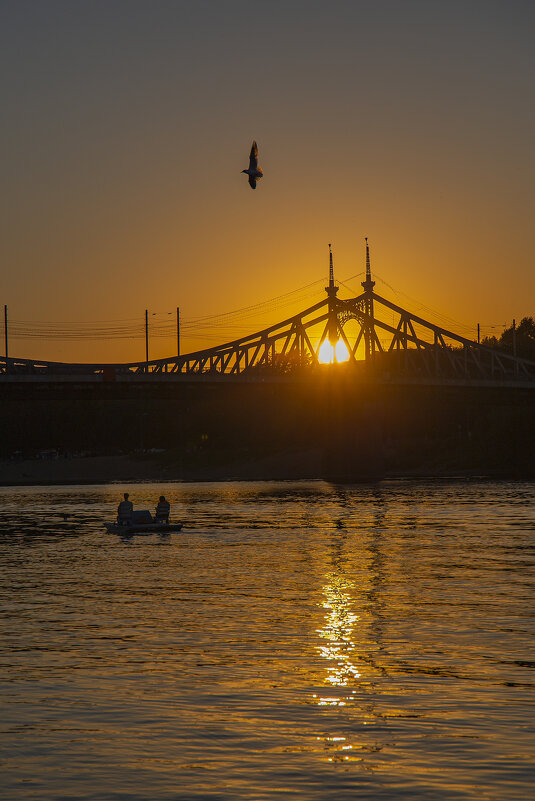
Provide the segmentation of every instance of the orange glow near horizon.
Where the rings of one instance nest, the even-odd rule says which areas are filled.
[[[515,12],[459,14],[455,4],[437,3],[423,16],[418,4],[390,4],[388,18],[374,3],[307,4],[306,36],[297,4],[256,4],[255,23],[264,33],[252,48],[243,46],[251,24],[237,4],[212,4],[222,10],[207,16],[203,3],[126,4],[129,14],[110,13],[104,4],[36,4],[31,15],[23,3],[4,3],[2,16],[4,73],[11,76],[4,89],[4,137],[10,152],[3,171],[4,210],[0,243],[2,270],[0,306],[9,306],[9,356],[38,360],[95,363],[137,362],[145,359],[145,309],[149,314],[149,359],[172,358],[177,352],[175,313],[180,308],[180,351],[184,354],[215,347],[272,326],[325,299],[331,242],[338,300],[361,295],[365,265],[365,237],[369,237],[372,275],[378,295],[468,338],[501,334],[501,326],[535,313],[535,238],[532,232],[535,106],[528,102],[534,65],[532,4],[515,3]],[[254,192],[243,174],[254,138],[264,176]],[[243,102],[253,73],[262,87],[262,103]],[[340,143],[366,158],[345,157],[340,169]],[[357,320],[342,322],[351,347]],[[94,54],[102,55],[103,68],[95,71]],[[322,334],[320,323],[310,335],[316,343]],[[363,126],[362,108],[372,109]],[[355,36],[366,30],[355,49]]]

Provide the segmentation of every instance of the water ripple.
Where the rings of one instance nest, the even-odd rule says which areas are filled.
[[[385,482],[375,486],[340,487],[322,482],[228,483],[0,489],[0,645],[1,755],[5,799],[128,799],[132,801],[183,799],[407,799],[526,799],[531,793],[535,744],[531,708],[534,693],[533,606],[535,579],[535,484],[506,482]],[[120,538],[104,533],[124,489],[129,490],[137,508],[151,508],[162,492],[171,501],[173,516],[186,522],[181,534]]]

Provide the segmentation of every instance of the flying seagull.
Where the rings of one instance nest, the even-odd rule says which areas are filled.
[[[256,189],[256,181],[263,177],[263,173],[262,169],[258,167],[258,150],[256,141],[253,141],[250,153],[249,162],[249,168],[241,171],[248,175],[249,184],[252,189]]]

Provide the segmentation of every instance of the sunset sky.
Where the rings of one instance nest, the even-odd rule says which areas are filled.
[[[498,333],[514,318],[535,315],[534,141],[535,5],[531,0],[348,0],[190,1],[89,0],[32,2],[0,2],[2,200],[0,305],[8,304],[10,322],[28,330],[50,323],[81,322],[112,330],[118,320],[142,326],[146,307],[154,321],[170,319],[179,305],[184,325],[182,352],[215,344],[232,330],[186,326],[197,318],[245,308],[318,282],[287,302],[273,303],[235,323],[237,335],[281,319],[320,298],[328,269],[328,242],[333,242],[336,276],[343,280],[364,270],[364,235],[369,237],[378,292],[427,317],[447,314],[461,334]],[[84,336],[74,339],[12,338],[9,355],[56,360],[112,361],[144,359],[144,339],[91,340]],[[253,138],[265,176],[252,192],[243,173]],[[151,357],[173,355],[175,346],[173,336],[151,340]],[[360,278],[349,283],[358,293]]]

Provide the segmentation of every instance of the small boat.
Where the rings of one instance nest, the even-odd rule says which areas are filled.
[[[131,521],[129,524],[107,523],[105,525],[107,532],[126,536],[134,534],[167,533],[176,532],[181,530],[183,526],[183,522],[171,523],[153,518],[149,510],[137,510],[132,513]]]
[[[166,533],[177,532],[181,530],[183,526],[183,522],[177,523],[167,523],[156,521],[144,524],[122,525],[115,523],[106,523],[105,526],[108,533],[118,534],[124,536],[135,534]]]

